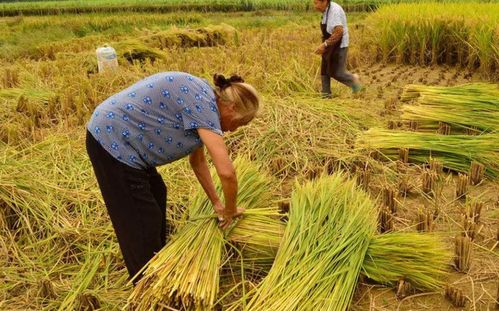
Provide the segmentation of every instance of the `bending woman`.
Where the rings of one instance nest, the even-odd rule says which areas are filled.
[[[87,126],[86,147],[103,197],[115,231],[130,277],[134,277],[151,258],[165,245],[167,232],[166,211],[167,187],[155,167],[189,156],[189,162],[199,182],[213,205],[223,229],[244,211],[235,207],[238,188],[236,174],[223,139],[223,132],[235,130],[239,127],[248,124],[254,117],[259,107],[259,98],[256,90],[237,75],[227,79],[221,75],[214,75],[214,90],[205,80],[184,72],[163,72],[146,78],[107,99],[96,108]],[[224,205],[216,193],[205,156],[204,145],[212,159],[223,188]],[[139,276],[133,282],[138,282]]]

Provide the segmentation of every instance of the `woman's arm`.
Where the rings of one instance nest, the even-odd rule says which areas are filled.
[[[210,200],[215,207],[221,204],[221,202],[216,192],[206,160],[204,154],[204,149],[205,148],[201,147],[197,149],[190,155],[189,160],[191,166],[199,182]]]
[[[221,136],[208,129],[201,128],[197,130],[200,137],[207,149],[214,164],[222,185],[224,195],[225,205],[221,226],[224,228],[228,227],[232,222],[233,218],[241,214],[244,210],[236,208],[237,196],[238,188],[237,179],[234,167],[230,158],[225,144]],[[212,181],[210,185],[214,185]]]

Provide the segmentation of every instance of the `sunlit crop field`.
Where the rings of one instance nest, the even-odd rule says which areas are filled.
[[[149,293],[143,296],[128,283],[126,268],[85,148],[85,126],[95,107],[108,97],[147,76],[164,71],[184,71],[211,80],[213,73],[239,74],[260,92],[263,103],[259,116],[247,126],[224,136],[240,180],[239,203],[249,207],[247,214],[226,234],[217,228],[206,200],[186,159],[158,168],[168,187],[167,214],[173,237],[163,254],[176,254],[168,260],[192,265],[162,267],[169,280],[161,292],[167,304],[149,304],[157,310],[320,310],[330,298],[333,310],[492,310],[498,305],[499,293],[499,5],[493,1],[450,1],[446,3],[407,1],[341,1],[347,12],[350,34],[348,69],[359,75],[365,90],[354,95],[349,88],[333,81],[333,99],[320,97],[320,57],[313,53],[320,43],[320,13],[313,10],[312,1],[285,0],[205,1],[73,0],[0,2],[0,268],[0,310],[115,310],[126,308],[147,311],[146,302],[155,301]],[[99,73],[95,50],[106,43],[117,49],[119,67],[113,73]]]

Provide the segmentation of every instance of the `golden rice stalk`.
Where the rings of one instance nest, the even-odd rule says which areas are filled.
[[[414,104],[407,104],[402,107],[403,113],[400,118],[403,120],[415,120],[420,122],[420,131],[433,131],[436,129],[439,134],[448,135],[452,133],[457,134],[475,135],[486,132],[496,132],[499,128],[499,122],[497,121],[499,116],[498,101],[499,90],[496,84],[468,84],[463,86],[447,87],[416,86],[423,93]],[[414,88],[414,86],[407,86],[406,89]]]
[[[433,214],[430,210],[426,209],[420,209],[419,208],[417,217],[418,217],[416,229],[420,232],[431,232],[433,229],[433,219],[434,215]]]
[[[19,74],[17,70],[10,68],[6,68],[3,73],[2,80],[2,84],[4,88],[13,88],[18,86],[19,82]]]
[[[472,242],[469,237],[457,236],[455,239],[455,252],[454,265],[457,271],[463,272],[467,272],[470,268],[472,255]]]
[[[116,50],[119,56],[127,61],[131,64],[135,62],[143,63],[147,61],[153,62],[157,60],[165,59],[164,53],[160,50],[156,48],[148,46],[136,39],[131,39],[114,43],[113,42],[113,46]]]
[[[493,178],[499,175],[498,165],[499,161],[499,154],[497,151],[497,146],[499,142],[499,134],[491,133],[471,137],[466,135],[441,135],[434,133],[427,133],[403,131],[398,131],[372,128],[357,137],[357,148],[362,150],[377,151],[388,158],[396,159],[400,148],[410,148],[409,162],[427,163],[429,156],[437,158],[443,163],[444,167],[451,169],[458,172],[468,172],[471,161],[478,161],[486,166],[486,170],[485,174]]]
[[[164,49],[176,47],[188,48],[191,47],[199,47],[214,46],[229,43],[234,37],[236,33],[236,29],[229,25],[223,23],[219,25],[212,25],[205,27],[194,29],[189,29],[173,28],[168,30],[145,35],[139,38],[149,46],[156,48]]]
[[[410,176],[407,172],[408,168],[408,164],[403,162],[399,160],[397,161],[396,162],[396,168],[398,175],[398,187],[399,193],[405,196],[412,190],[413,186],[413,185],[410,181]]]
[[[460,308],[465,307],[466,301],[466,297],[463,293],[461,289],[455,287],[450,285],[447,285],[445,291],[445,297],[451,302],[454,307],[456,307]]]
[[[385,233],[390,232],[394,230],[394,217],[390,209],[386,207],[382,207],[379,209],[378,224],[378,229],[380,233]]]
[[[404,163],[408,163],[409,159],[409,149],[407,148],[400,148],[399,151],[399,160],[403,162]]]
[[[394,215],[397,211],[397,208],[396,193],[390,186],[383,188],[382,192],[383,196],[383,205],[387,207]]]
[[[430,170],[431,170],[437,174],[438,175],[440,175],[443,171],[443,166],[442,162],[430,157],[430,161],[429,162],[430,166]]]
[[[399,177],[398,184],[398,189],[400,194],[404,196],[408,196],[407,195],[412,189],[413,188],[410,182],[409,181],[409,177],[406,173],[406,175],[402,175]]]
[[[481,129],[476,126],[471,126],[467,128],[466,128],[464,132],[467,135],[473,136],[478,135],[483,132]]]
[[[469,179],[468,175],[464,174],[458,174],[456,185],[456,198],[459,199],[466,199],[467,191],[468,193],[468,187]]]
[[[470,181],[471,185],[476,185],[480,183],[483,180],[485,171],[485,166],[478,162],[474,161],[471,163],[469,175],[470,177]]]
[[[419,122],[411,120],[408,125],[409,125],[409,130],[414,131],[418,131],[419,127]]]
[[[433,196],[437,193],[436,192],[437,174],[433,171],[425,168],[422,174],[422,190],[425,194]]]
[[[358,170],[357,171],[357,180],[358,184],[364,191],[368,191],[369,189],[370,180],[371,176],[371,171],[367,168],[362,168]]]
[[[480,222],[481,212],[483,208],[483,202],[475,199],[468,201],[466,205],[467,209],[467,215],[473,222],[478,223]]]
[[[249,272],[256,273],[265,272],[269,270],[276,255],[285,229],[285,223],[278,218],[279,214],[278,208],[273,207],[265,209],[258,209],[258,213],[254,213],[244,216],[230,232],[227,238],[229,242],[238,248],[240,253],[240,258],[236,258],[236,266],[243,264],[244,268]]]
[[[484,226],[475,222],[474,222],[472,218],[465,214],[466,215],[462,215],[463,223],[463,236],[470,238],[471,242],[475,239],[476,235],[480,233],[480,232],[483,227]]]

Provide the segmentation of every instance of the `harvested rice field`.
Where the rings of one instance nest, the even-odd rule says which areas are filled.
[[[69,0],[65,1],[1,1],[0,14],[0,310],[242,310],[246,311],[331,310],[496,310],[499,306],[499,4],[495,1],[341,1],[348,19],[349,39],[347,70],[358,75],[363,88],[359,93],[333,79],[331,99],[321,95],[321,57],[313,53],[321,43],[320,12],[314,10],[313,1],[277,0],[218,1]],[[143,78],[165,71],[182,71],[211,81],[214,73],[238,74],[261,94],[261,108],[253,122],[223,136],[235,168],[239,187],[237,204],[246,210],[226,231],[219,228],[213,207],[186,158],[157,167],[167,186],[166,216],[168,236],[166,244],[144,267],[144,276],[135,286],[130,283],[125,262],[85,147],[86,126],[98,104]],[[106,44],[115,48],[118,64],[112,71],[100,71],[95,49]],[[216,191],[223,198],[223,185],[207,156]]]

